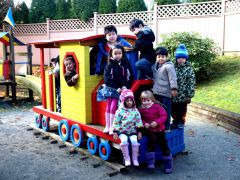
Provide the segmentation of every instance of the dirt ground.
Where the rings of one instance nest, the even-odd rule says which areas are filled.
[[[194,119],[189,119],[185,130],[185,139],[187,154],[179,154],[174,159],[174,174],[166,175],[161,171],[162,165],[157,165],[156,169],[151,171],[146,169],[138,168],[129,168],[127,173],[119,173],[111,177],[107,173],[114,171],[109,167],[102,165],[95,167],[98,162],[91,158],[83,160],[81,154],[69,154],[69,148],[59,148],[59,144],[51,144],[50,139],[44,140],[39,136],[34,135],[34,131],[28,131],[29,126],[33,121],[34,114],[31,109],[31,105],[20,107],[17,106],[13,107],[2,104],[0,106],[0,180],[31,179],[56,179],[60,180],[71,179],[127,179],[154,179],[158,178],[165,179],[214,179],[218,180],[235,179],[239,179],[240,175],[240,136],[221,128],[207,122]]]

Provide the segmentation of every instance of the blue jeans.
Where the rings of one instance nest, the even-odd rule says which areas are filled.
[[[145,59],[141,59],[139,60],[135,63],[135,66],[138,71],[137,78],[137,80],[148,79],[146,78],[151,78],[153,77],[152,66],[155,63],[153,62],[148,61],[150,60]]]
[[[159,95],[154,94],[154,95],[156,99],[157,100],[164,105],[163,107],[167,113],[168,114],[167,119],[165,123],[165,129],[168,130],[170,129],[171,113],[171,98]]]

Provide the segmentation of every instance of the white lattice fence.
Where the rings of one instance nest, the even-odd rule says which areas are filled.
[[[176,17],[193,16],[197,16],[216,15],[220,15],[221,13],[221,1],[213,1],[215,2],[199,3],[180,4],[176,5],[169,5],[157,6],[157,17],[159,18]]]
[[[54,31],[71,30],[79,30],[83,29],[81,30],[88,29],[93,29],[94,23],[94,19],[92,18],[87,22],[85,22],[78,19],[59,20],[54,20],[49,22],[49,29],[50,31]]]
[[[236,13],[240,13],[240,0],[229,0],[231,1],[226,1],[225,8],[225,13],[230,13],[231,14]]]
[[[153,21],[153,12],[143,11],[141,12],[124,13],[108,14],[101,14],[97,15],[97,25],[100,26],[110,24],[116,25],[129,24],[130,22],[133,18],[137,18],[141,19],[146,23],[152,23]]]
[[[15,28],[13,30],[14,33],[17,34],[45,34],[47,33],[47,27],[46,23],[38,23],[34,24],[17,24]],[[5,31],[9,31],[10,27],[9,25],[5,25]]]

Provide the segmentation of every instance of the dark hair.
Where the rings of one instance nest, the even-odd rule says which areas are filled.
[[[125,49],[123,48],[124,47],[118,44],[114,45],[110,50],[108,60],[108,65],[110,62],[111,57],[112,59],[112,53],[114,49],[121,49],[123,54],[122,59],[123,60],[127,62],[128,63],[125,53]]]
[[[131,108],[135,106],[135,102],[133,98],[131,97],[126,97],[123,104],[124,104],[124,107],[127,107],[126,102],[127,99],[130,98],[132,99],[133,103]]]
[[[135,28],[139,28],[140,25],[145,26],[142,20],[138,19],[133,19],[130,23],[129,27],[130,31],[134,29]]]
[[[117,35],[117,30],[115,26],[111,25],[107,25],[109,26],[104,27],[104,33],[105,37],[109,32],[115,32]]]
[[[159,47],[155,50],[157,56],[158,55],[163,55],[168,56],[168,50],[164,47]]]
[[[59,63],[59,55],[56,57],[51,59],[50,62]]]

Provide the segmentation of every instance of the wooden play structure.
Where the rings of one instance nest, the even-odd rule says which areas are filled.
[[[58,124],[58,131],[60,138],[64,141],[70,141],[73,145],[78,147],[84,146],[83,140],[86,139],[88,151],[92,154],[99,154],[103,160],[108,160],[111,155],[112,148],[120,149],[119,148],[120,139],[115,140],[111,135],[103,133],[103,131],[105,124],[105,119],[104,115],[106,106],[106,102],[96,102],[97,89],[103,82],[102,76],[90,75],[90,51],[105,35],[96,35],[78,39],[51,40],[32,42],[35,47],[40,49],[41,82],[42,90],[42,106],[34,106],[33,110],[35,113],[35,123],[37,127],[47,131],[50,129],[50,121],[56,121]],[[47,48],[59,48],[60,64],[60,78],[61,100],[61,113],[56,112],[55,80],[53,75],[44,70],[44,50]],[[76,63],[76,71],[79,75],[76,86],[68,86],[64,78],[65,68],[63,62],[65,57],[70,55],[73,57]],[[167,137],[170,149],[173,155],[185,149],[183,129],[178,129],[167,133]],[[150,89],[152,86],[152,80],[135,80],[131,88],[136,98],[134,99],[138,99],[140,92],[145,89]],[[134,64],[138,59],[138,54],[130,49],[127,53],[128,59],[134,71],[136,70]],[[140,151],[139,162],[145,162],[144,155],[146,151],[146,138],[140,141]],[[121,35],[128,41],[133,44],[135,40],[135,36],[125,35]],[[156,159],[160,159],[161,155],[160,151],[156,153]]]

